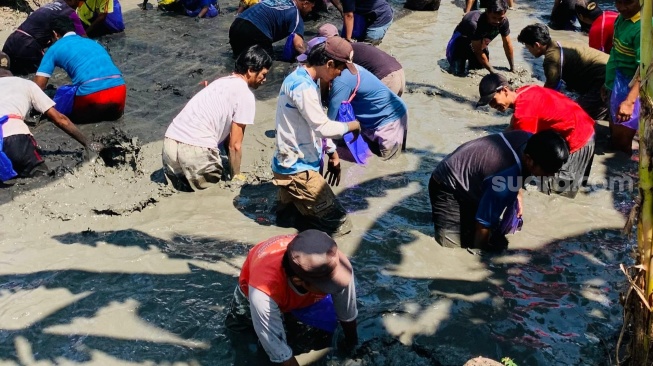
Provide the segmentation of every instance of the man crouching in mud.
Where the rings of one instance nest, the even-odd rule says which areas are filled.
[[[508,247],[505,235],[520,229],[522,210],[521,189],[529,176],[551,176],[558,172],[569,157],[569,149],[565,140],[556,132],[549,130],[533,134],[522,131],[514,131],[486,136],[464,143],[440,162],[432,174],[429,184],[429,190],[436,240],[441,246],[467,248],[472,254],[479,254],[480,250],[499,251]]]
[[[343,235],[351,232],[351,222],[347,216],[346,211],[329,186],[339,184],[341,171],[339,158],[334,144],[330,139],[343,137],[347,132],[354,131],[357,139],[361,124],[357,121],[344,123],[330,120],[322,108],[316,85],[317,78],[329,84],[347,67],[354,76],[358,72],[352,60],[353,50],[350,43],[339,37],[330,37],[323,43],[312,48],[307,57],[306,63],[287,76],[282,84],[278,100],[276,115],[276,147],[272,163],[274,178],[272,183],[279,187],[279,208],[277,212],[277,226],[295,226],[301,231],[307,229],[319,229],[333,236]],[[326,175],[329,185],[320,173],[325,150],[329,158]]]
[[[271,362],[289,366],[298,364],[289,343],[298,351],[299,343],[305,343],[305,352],[330,346],[332,335],[339,321],[343,329],[344,339],[341,348],[351,350],[358,342],[356,318],[358,314],[353,269],[349,260],[338,248],[336,242],[326,234],[317,230],[308,230],[299,234],[277,236],[260,243],[251,249],[243,265],[232,303],[225,320],[226,327],[237,335],[251,335],[253,329]],[[241,349],[243,342],[234,341],[236,347]]]
[[[26,178],[47,175],[50,171],[37,149],[37,144],[24,120],[32,108],[48,117],[54,124],[81,144],[88,150],[98,152],[103,145],[96,143],[90,143],[87,137],[64,115],[58,112],[53,101],[32,81],[13,76],[9,70],[10,62],[9,57],[0,51],[0,181],[5,181],[15,177]]]
[[[193,97],[174,119],[166,131],[162,155],[164,171],[169,182],[178,190],[189,191],[204,189],[219,181],[223,175],[223,168],[219,148],[221,144],[227,147],[229,162],[228,176],[233,180],[245,181],[246,177],[241,172],[242,144],[246,126],[254,124],[255,110],[255,98],[250,88],[256,89],[265,82],[267,73],[272,64],[272,59],[262,47],[255,45],[240,54],[235,63],[234,71],[231,75],[217,79]]]

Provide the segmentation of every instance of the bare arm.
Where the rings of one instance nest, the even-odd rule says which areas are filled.
[[[89,37],[91,37],[95,35],[94,33],[103,25],[108,14],[109,13],[100,13],[90,26],[86,29],[86,32]]]
[[[464,10],[464,14],[465,14],[471,11],[472,7],[474,4],[476,0],[467,0],[466,2],[466,6]]]
[[[348,12],[343,14],[343,24],[345,29],[344,31],[344,35],[346,40],[351,41],[352,39],[354,24],[354,13],[352,12]]]
[[[484,43],[483,40],[475,40],[471,42],[472,49],[479,63],[489,71],[492,73],[496,73],[496,72],[489,62],[489,60],[483,51],[484,47],[483,48]]]
[[[510,66],[510,71],[514,71],[514,55],[513,46],[511,40],[509,36],[504,36],[506,37],[502,37],[504,51]]]
[[[88,147],[89,142],[86,136],[64,115],[60,113],[53,107],[44,113],[55,125],[77,141],[85,147]]]
[[[203,7],[197,17],[198,18],[204,18],[210,8],[207,6],[204,7]]]
[[[246,125],[232,122],[231,131],[229,136],[228,149],[228,153],[229,161],[231,169],[231,178],[233,179],[236,175],[240,174],[241,163],[242,157],[242,142],[243,142]]]
[[[489,241],[491,230],[478,222],[476,222],[476,226],[473,247],[478,249],[486,247]]]
[[[44,76],[38,76],[38,75],[34,77],[33,81],[41,90],[45,90],[46,87],[49,80],[49,78]]]
[[[293,356],[288,360],[281,363],[282,366],[299,366],[299,364],[296,358]]]
[[[628,121],[631,117],[634,110],[634,106],[636,101],[639,96],[640,82],[639,78],[638,80],[634,81],[628,95],[624,101],[620,104],[617,117],[621,122]]]
[[[293,45],[295,49],[299,54],[303,54],[306,50],[306,47],[305,47],[303,38],[300,35],[296,34],[295,33],[293,41]]]

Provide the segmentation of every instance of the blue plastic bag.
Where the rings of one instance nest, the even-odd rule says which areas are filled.
[[[77,85],[64,85],[57,88],[55,95],[53,99],[55,103],[56,110],[63,114],[67,116],[71,115],[73,110],[74,100],[77,90],[80,87]]]
[[[14,169],[11,161],[3,151],[3,138],[2,125],[9,120],[9,116],[2,116],[0,119],[0,181],[6,181],[11,179],[17,176],[17,174]]]
[[[446,47],[446,58],[450,65],[453,65],[453,49],[456,39],[463,35],[459,32],[455,30],[454,32]]]
[[[212,18],[217,16],[219,12],[217,8],[212,4],[210,5],[209,6],[208,11],[205,16],[205,18]],[[187,10],[186,9],[186,14],[191,17],[195,17],[198,16],[202,9],[202,8],[193,11]]]
[[[499,228],[499,232],[504,235],[513,234],[518,231],[521,231],[523,223],[523,218],[517,216],[519,209],[519,204],[516,198],[514,202],[511,206],[507,207],[505,212],[502,218]]]
[[[326,297],[310,306],[300,309],[292,310],[291,314],[300,321],[305,324],[325,331],[331,333],[333,333],[337,327],[338,322],[331,295],[327,295]]]
[[[113,32],[120,32],[124,31],[125,27],[123,19],[122,11],[121,10],[121,6],[118,0],[113,0],[113,12],[109,13],[105,19],[105,25]]]
[[[350,132],[343,136],[346,144],[351,153],[358,164],[366,164],[371,152],[368,146],[361,136],[353,142],[354,134]],[[343,101],[340,106],[338,112],[337,120],[341,122],[350,122],[356,119],[352,105],[349,101]]]
[[[630,79],[626,77],[617,69],[613,89],[610,98],[610,110],[613,123],[622,125],[635,130],[638,130],[639,126],[640,106],[640,98],[638,97],[635,103],[633,112],[630,119],[624,122],[618,122],[617,116],[620,104],[626,99],[630,91],[629,85]]]
[[[284,46],[282,57],[282,60],[286,62],[293,62],[298,55],[298,54],[294,46],[294,40],[295,34],[293,31],[288,37]]]

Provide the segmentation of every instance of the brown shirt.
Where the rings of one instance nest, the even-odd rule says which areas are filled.
[[[552,41],[549,45],[544,57],[543,67],[546,78],[545,88],[558,89],[557,87],[561,78],[566,83],[567,89],[575,91],[582,94],[594,89],[600,89],[605,80],[606,66],[609,55],[584,45],[575,45],[561,42],[563,55],[562,60],[562,71],[561,68],[561,52],[560,47],[557,42]]]

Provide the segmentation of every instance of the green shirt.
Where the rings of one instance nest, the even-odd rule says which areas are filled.
[[[606,53],[600,51],[589,47],[585,45],[578,45],[565,43],[561,48],[557,42],[551,41],[547,48],[544,57],[543,68],[546,78],[545,88],[557,89],[559,82],[561,79],[566,83],[567,89],[583,94],[593,90],[598,90],[605,83],[606,67],[609,57]]]
[[[640,34],[641,30],[640,21],[640,13],[638,13],[630,19],[624,19],[620,14],[617,18],[614,25],[613,47],[610,53],[610,57],[606,67],[605,88],[612,90],[617,69],[625,76],[629,78],[633,77],[640,63]]]

